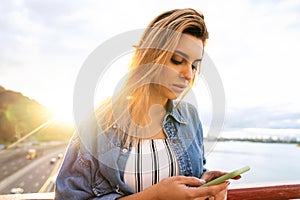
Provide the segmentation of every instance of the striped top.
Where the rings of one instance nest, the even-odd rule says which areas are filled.
[[[180,174],[179,168],[175,154],[170,147],[169,141],[166,139],[156,139],[154,140],[142,140],[137,146],[132,148],[131,152],[127,161],[124,174],[124,179],[125,183],[129,185],[135,192],[140,192],[148,187],[157,183],[163,179],[168,177],[175,176]]]

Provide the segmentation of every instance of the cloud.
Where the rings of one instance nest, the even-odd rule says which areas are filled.
[[[279,105],[283,104],[290,111],[289,105],[293,105],[295,112],[300,112],[300,107],[297,105],[300,100],[300,96],[297,90],[300,83],[298,75],[300,72],[298,54],[300,51],[300,42],[299,38],[300,30],[289,28],[294,24],[299,24],[299,1],[239,1],[235,6],[231,0],[229,5],[220,8],[220,12],[217,12],[215,17],[211,16],[210,24],[211,39],[209,41],[207,47],[207,51],[215,63],[221,75],[224,84],[227,102],[227,106],[231,108],[256,107],[267,107],[270,105]]]
[[[64,102],[66,108],[72,104],[72,93],[77,74],[83,62],[94,49],[104,41],[119,33],[138,28],[143,28],[158,14],[168,9],[177,8],[192,7],[203,11],[210,33],[210,37],[206,50],[216,65],[224,84],[227,106],[230,111],[227,116],[226,127],[299,127],[299,123],[295,122],[300,112],[299,102],[300,96],[298,91],[300,67],[298,52],[300,52],[299,34],[300,2],[291,0],[267,1],[250,0],[246,1],[229,0],[225,1],[200,2],[197,0],[185,2],[178,0],[174,0],[172,4],[156,0],[150,1],[140,1],[136,0],[103,2],[99,1],[84,1],[77,0],[70,2],[66,1],[50,0],[41,1],[35,0],[21,1],[0,1],[0,24],[1,28],[0,37],[1,48],[0,53],[0,84],[7,88],[19,91],[46,104],[54,102],[56,94],[69,101]],[[211,104],[202,102],[201,107],[206,109],[204,115],[209,115]],[[272,112],[280,107],[281,111]],[[209,117],[205,122],[209,123]]]
[[[253,107],[251,108],[233,109],[228,112],[226,116],[225,129],[240,128],[261,128],[284,129],[300,129],[300,123],[299,125],[300,116],[300,112],[286,112],[285,110],[281,110],[277,107]]]

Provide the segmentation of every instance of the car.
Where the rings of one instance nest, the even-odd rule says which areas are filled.
[[[56,158],[53,157],[52,159],[51,157],[50,164],[54,164],[56,162]]]
[[[17,188],[13,188],[10,190],[10,194],[22,194],[24,191],[24,189],[20,187],[15,187]]]
[[[63,156],[62,152],[61,154],[60,152],[57,157],[59,158],[57,159],[61,159]]]
[[[27,153],[26,158],[31,160],[32,159],[36,158],[37,157],[37,153],[36,149],[28,149]]]

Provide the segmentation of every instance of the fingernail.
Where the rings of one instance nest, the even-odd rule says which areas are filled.
[[[228,180],[227,185],[227,186],[231,184],[230,183]]]
[[[203,179],[199,179],[199,181],[201,184],[205,184],[207,182]]]

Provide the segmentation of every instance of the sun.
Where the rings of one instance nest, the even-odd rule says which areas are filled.
[[[58,105],[56,105],[48,106],[50,111],[52,114],[53,118],[55,121],[59,121],[63,123],[72,124],[74,123],[74,120],[72,107],[66,106],[62,104]]]

